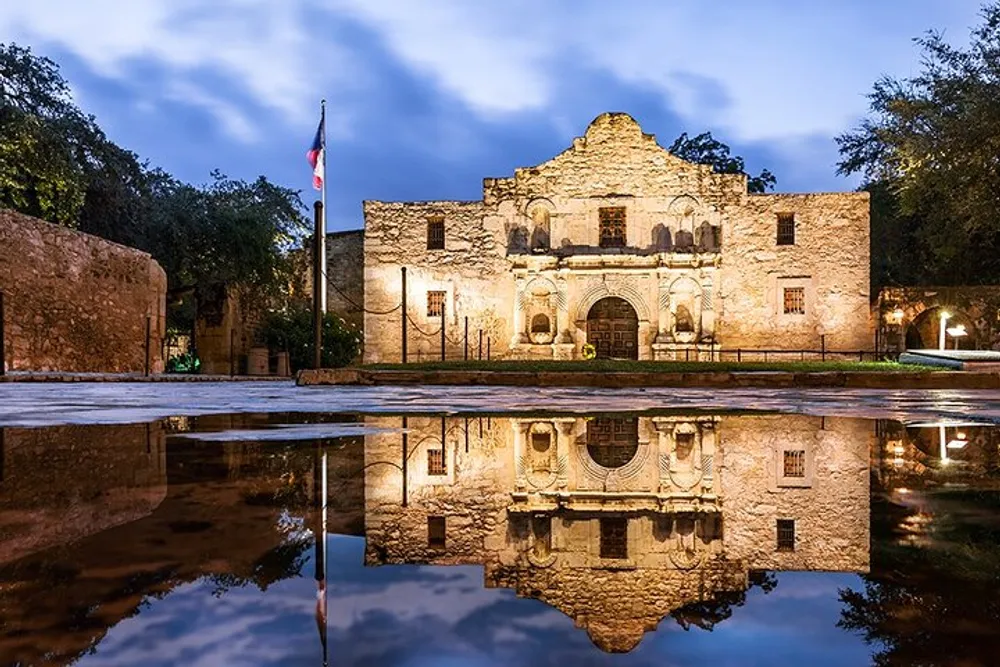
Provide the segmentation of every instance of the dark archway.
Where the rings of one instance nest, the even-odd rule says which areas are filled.
[[[630,462],[635,456],[638,451],[638,418],[607,418],[601,417],[589,421],[587,425],[587,451],[591,459],[600,466],[610,469],[621,468]]]
[[[906,349],[937,349],[939,345],[939,324],[942,311],[947,311],[951,316],[947,322],[948,328],[963,325],[968,335],[956,338],[946,334],[946,349],[955,349],[957,341],[957,349],[977,349],[976,327],[971,317],[959,310],[937,306],[925,310],[915,317],[913,321],[906,327],[905,340]]]
[[[587,321],[587,342],[595,347],[597,358],[638,359],[638,317],[634,308],[624,299],[617,297],[606,297],[596,302],[589,311]]]

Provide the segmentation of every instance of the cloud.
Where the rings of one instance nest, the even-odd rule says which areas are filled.
[[[164,100],[180,99],[209,111],[236,140],[253,141],[254,126],[235,101],[222,98],[210,77],[219,75],[263,109],[276,112],[292,125],[314,122],[321,93],[357,66],[335,42],[325,42],[321,51],[316,49],[315,36],[309,34],[309,1],[295,0],[280,3],[252,0],[218,0],[209,4],[194,0],[149,0],[123,3],[116,0],[44,0],[10,4],[0,15],[0,39],[30,44],[40,54],[53,47],[66,50],[104,78],[135,81],[137,66],[152,65],[165,79],[161,94]]]

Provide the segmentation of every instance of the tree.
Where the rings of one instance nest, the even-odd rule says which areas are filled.
[[[748,176],[748,193],[763,193],[770,189],[773,190],[777,181],[775,176],[768,170],[764,169],[756,176],[749,176],[745,170],[744,158],[737,156],[731,156],[729,146],[713,138],[710,132],[705,132],[693,138],[688,137],[687,133],[683,133],[673,142],[668,151],[678,157],[690,162],[712,166],[715,172],[721,174],[742,174]]]
[[[886,267],[888,275],[909,275],[919,283],[976,284],[1000,282],[1000,167],[1000,2],[990,2],[982,8],[982,24],[972,31],[970,45],[964,49],[949,45],[940,33],[930,32],[914,41],[922,48],[922,72],[909,80],[885,77],[876,82],[870,97],[870,115],[857,128],[837,138],[842,158],[837,171],[841,174],[863,174],[866,189],[882,194],[884,207],[873,211],[873,232],[899,228],[890,234],[907,241],[909,258],[901,256]],[[873,257],[884,249],[873,245]],[[902,267],[905,262],[915,263],[916,267]]]

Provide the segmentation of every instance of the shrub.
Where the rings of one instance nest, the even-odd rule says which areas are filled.
[[[189,352],[170,357],[166,364],[166,373],[197,373],[201,365],[200,359]]]
[[[281,311],[272,312],[265,317],[260,330],[260,334],[270,349],[277,351],[287,350],[292,371],[312,367],[313,355],[313,335],[312,314],[309,308],[296,305]],[[340,317],[332,313],[328,313],[323,317],[322,346],[321,362],[324,368],[333,368],[345,366],[352,362],[360,353],[363,338],[361,330],[346,322]]]

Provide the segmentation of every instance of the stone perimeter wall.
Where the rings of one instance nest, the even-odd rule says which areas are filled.
[[[0,209],[0,289],[4,294],[6,332],[4,340],[7,370],[86,372],[142,372],[145,365],[146,316],[150,315],[150,372],[163,371],[162,341],[165,330],[166,275],[161,267],[146,253],[5,209]]]

